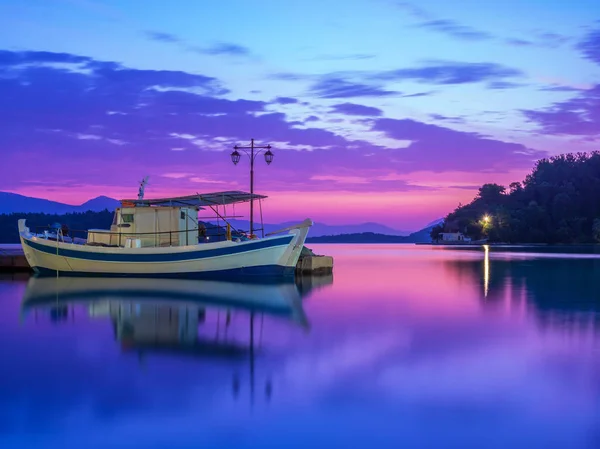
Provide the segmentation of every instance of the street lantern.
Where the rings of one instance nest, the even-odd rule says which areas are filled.
[[[233,163],[236,165],[239,163],[241,155],[240,154],[236,149],[235,151],[231,153],[231,158]]]
[[[264,155],[266,163],[269,165],[272,163],[274,155],[271,151],[270,148]]]
[[[264,153],[265,161],[269,166],[272,163],[274,155],[271,151],[271,146],[269,145],[259,146],[254,144],[254,139],[251,139],[251,142],[250,146],[244,146],[234,145],[234,150],[231,154],[231,158],[234,165],[237,165],[240,160],[241,156],[238,150],[240,150],[248,156],[250,160],[250,234],[252,237],[254,230],[254,219],[253,215],[254,207],[254,162],[257,155],[264,150],[268,150]],[[246,151],[250,149],[250,152]]]

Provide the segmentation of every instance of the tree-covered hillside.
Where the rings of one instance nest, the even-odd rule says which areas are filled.
[[[50,226],[55,223],[66,224],[70,230],[109,229],[113,219],[113,212],[107,210],[99,212],[90,211],[81,213],[56,214],[34,213],[22,213],[0,214],[0,243],[19,243],[19,235],[17,225],[19,219],[26,219],[26,225],[30,228],[32,232],[44,232],[41,228]],[[81,233],[74,233],[75,237],[85,238],[86,236]]]
[[[594,152],[590,154],[584,153],[559,155],[548,159],[539,160],[532,171],[523,182],[512,182],[508,188],[495,184],[486,184],[481,187],[477,196],[471,203],[459,207],[445,218],[443,225],[437,226],[431,231],[431,238],[436,239],[440,232],[462,232],[475,239],[488,238],[490,242],[521,243],[591,243],[600,242],[600,152]]]

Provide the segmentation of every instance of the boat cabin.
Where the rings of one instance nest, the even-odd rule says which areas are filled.
[[[87,244],[104,244],[109,246],[143,247],[180,246],[198,244],[198,208],[190,207],[122,207],[116,209],[113,218],[113,222],[109,230],[89,229],[88,234]]]
[[[238,191],[208,193],[175,198],[122,200],[121,206],[115,210],[112,224],[109,230],[93,229],[88,230],[87,244],[99,246],[140,247],[162,247],[195,245],[206,241],[204,224],[199,223],[198,212],[207,209],[212,210],[218,219],[222,220],[224,225],[228,225],[225,212],[220,215],[218,207],[249,201],[253,199],[263,199],[267,196],[246,193]]]

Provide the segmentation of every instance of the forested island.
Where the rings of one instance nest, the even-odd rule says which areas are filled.
[[[307,243],[346,243],[350,244],[354,243],[359,244],[399,243],[422,243],[429,242],[431,228],[426,228],[406,236],[396,236],[370,232],[346,234],[330,235],[311,237],[310,234],[306,240]]]
[[[431,238],[436,241],[442,232],[460,232],[474,240],[486,239],[491,243],[534,243],[565,244],[600,243],[600,152],[587,153],[565,154],[537,161],[533,170],[522,182],[512,182],[507,189],[503,186],[496,184],[486,184],[482,186],[474,200],[466,205],[460,205],[452,212],[447,215],[443,223],[433,228],[431,232]]]

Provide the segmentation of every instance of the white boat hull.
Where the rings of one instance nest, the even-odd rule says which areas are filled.
[[[19,220],[19,231],[22,248],[29,264],[35,272],[41,275],[80,275],[137,276],[196,277],[235,276],[280,276],[293,275],[303,245],[312,222],[307,220],[290,229],[288,234],[257,240],[239,242],[227,241],[184,246],[141,248],[104,247],[82,245],[53,241],[34,236],[25,225],[25,220]]]

